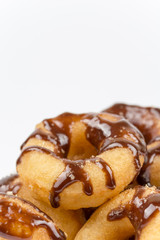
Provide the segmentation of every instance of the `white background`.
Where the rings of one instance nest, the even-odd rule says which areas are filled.
[[[100,111],[115,102],[125,102],[143,105],[153,105],[160,106],[160,37],[160,1],[136,0],[111,0],[107,1],[81,0],[53,0],[49,1],[31,0],[0,0],[0,177],[15,171],[15,163],[19,153],[19,147],[28,135],[33,131],[35,124],[48,117],[52,117],[64,111],[77,112]]]

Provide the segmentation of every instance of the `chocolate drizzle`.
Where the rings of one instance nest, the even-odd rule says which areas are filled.
[[[109,145],[105,147],[105,151],[106,150],[117,148],[126,148],[130,149],[134,157],[134,163],[136,171],[135,177],[134,177],[133,181],[136,180],[137,177],[140,171],[141,167],[141,166],[140,162],[139,157],[140,154],[144,156],[145,157],[147,156],[144,154],[145,150],[143,152],[142,150],[138,145],[133,143],[134,142],[124,140],[118,141]]]
[[[141,167],[139,159],[139,155],[145,155],[146,147],[144,139],[141,133],[131,124],[126,120],[116,116],[116,120],[112,121],[107,119],[107,115],[103,114],[78,114],[64,113],[57,117],[52,119],[44,120],[43,123],[44,126],[47,131],[47,133],[41,130],[38,130],[31,135],[25,142],[25,145],[29,139],[35,137],[39,139],[46,140],[52,142],[55,146],[54,152],[38,146],[33,146],[28,148],[24,148],[20,157],[17,163],[20,163],[22,156],[26,153],[30,151],[38,151],[43,153],[48,154],[56,158],[61,160],[65,165],[65,169],[56,180],[53,185],[50,195],[50,201],[53,207],[58,207],[60,198],[59,195],[65,188],[78,181],[82,182],[83,186],[84,193],[89,196],[93,194],[93,189],[92,185],[90,181],[90,177],[84,169],[87,162],[91,162],[98,166],[98,167],[102,169],[106,176],[106,186],[110,189],[114,189],[116,185],[113,174],[112,170],[108,164],[102,159],[94,156],[88,159],[83,159],[71,160],[67,158],[68,153],[70,148],[70,144],[73,124],[77,122],[82,122],[86,128],[85,132],[86,138],[95,148],[98,155],[110,149],[121,147],[129,148],[132,152],[134,157],[134,161],[137,174],[139,173]]]
[[[56,155],[61,156],[59,157],[67,158],[68,153],[69,151],[71,135],[72,127],[73,124],[81,119],[84,115],[85,114],[76,114],[68,113],[64,113],[55,118],[51,119],[47,119],[43,121],[44,127],[51,133],[54,138],[56,142],[55,147],[56,147],[55,151]]]
[[[16,195],[21,187],[21,183],[20,182],[16,182],[16,179],[18,179],[18,175],[17,174],[13,174],[13,175],[6,177],[0,180],[0,193],[5,193],[10,192],[14,195]]]
[[[160,120],[160,109],[156,108],[148,107],[142,107],[133,105],[129,105],[118,103],[120,104],[115,104],[111,107],[103,111],[105,112],[114,113],[112,114],[117,114],[126,118],[127,119],[139,129],[142,133],[143,134],[147,144],[158,136],[160,132],[156,125],[157,125],[157,119]]]
[[[159,192],[155,193],[151,193],[151,194],[145,197],[143,197],[144,192],[145,194],[146,188],[138,186],[135,191],[133,198],[130,202],[125,205],[111,211],[109,213],[107,217],[108,220],[111,221],[119,220],[127,216],[130,220],[135,229],[136,233],[135,240],[139,240],[141,232],[145,226],[149,223],[158,211],[160,211],[160,194]]]
[[[126,118],[140,130],[144,136],[145,140],[147,144],[150,144],[154,142],[159,142],[160,140],[160,128],[157,126],[160,121],[160,109],[156,108],[148,107],[138,107],[140,106],[122,104],[120,103],[121,104],[116,104],[109,108],[103,111],[105,112],[114,113],[112,114],[117,114]],[[155,156],[160,155],[160,144],[157,144],[157,146],[152,148],[148,150],[148,158],[145,159],[145,162],[143,166],[139,176],[138,175],[138,180],[139,184],[145,185],[146,184],[151,185],[150,182],[150,168],[154,160]]]
[[[58,230],[48,216],[42,216],[42,214],[39,214],[40,210],[34,206],[30,205],[39,213],[36,214],[35,212],[35,214],[31,212],[30,208],[27,209],[23,207],[16,203],[17,202],[7,200],[7,196],[6,198],[1,197],[3,198],[0,201],[0,215],[1,219],[0,230],[0,237],[2,237],[6,239],[12,239],[16,240],[25,239],[31,239],[32,236],[35,229],[40,228],[45,228],[51,240],[65,240],[66,238],[64,234],[61,230]],[[23,203],[26,207],[26,201],[23,201]]]
[[[48,141],[54,144],[55,146],[57,143],[55,137],[50,134],[45,132],[40,129],[36,129],[26,140],[21,146],[21,150],[22,150],[28,141],[33,138],[36,138],[40,140]]]
[[[87,160],[80,160],[72,161],[73,160],[59,158],[55,153],[45,148],[36,146],[32,146],[34,147],[29,147],[24,149],[20,157],[17,162],[18,164],[23,156],[23,155],[27,153],[28,152],[35,151],[43,153],[54,157],[62,161],[65,165],[65,170],[62,172],[53,185],[50,195],[50,201],[52,206],[56,208],[59,207],[59,201],[60,199],[59,194],[68,186],[74,183],[79,181],[83,183],[83,185],[84,193],[89,196],[92,195],[93,191],[92,185],[90,181],[90,179],[87,173],[83,170],[85,163],[86,165]],[[107,163],[101,159],[99,158],[94,158],[87,161],[89,161],[95,164],[100,168],[103,170],[106,175],[107,182],[106,185],[109,189],[114,189],[115,187],[115,183],[113,174],[111,169]]]
[[[65,170],[62,172],[53,185],[50,196],[50,201],[53,207],[59,207],[59,203],[60,199],[59,194],[67,187],[74,183],[79,181],[82,182],[83,186],[83,190],[86,195],[91,196],[93,193],[93,188],[90,179],[89,175],[85,172],[84,167],[87,161],[81,160],[72,161],[70,160],[64,160],[64,162],[66,166]],[[106,175],[106,186],[111,190],[115,188],[115,181],[114,179],[112,170],[106,162],[99,158],[90,158],[89,161],[93,163],[99,167]]]
[[[160,142],[159,144],[149,149],[148,150],[148,156],[147,160],[141,170],[140,174],[137,179],[139,184],[143,185],[148,184],[146,185],[151,186],[150,179],[150,168],[152,165],[156,156],[160,155]]]

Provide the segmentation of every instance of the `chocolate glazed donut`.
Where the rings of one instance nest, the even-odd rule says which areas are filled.
[[[91,207],[97,207],[108,199],[114,196],[124,189],[139,173],[144,160],[146,149],[146,145],[142,134],[131,124],[126,120],[121,117],[115,115],[102,113],[100,114],[77,114],[65,113],[55,118],[45,120],[37,126],[36,132],[32,133],[22,146],[22,152],[17,162],[17,169],[20,176],[25,184],[32,187],[32,189],[38,199],[48,202],[49,200],[53,207],[59,207],[59,205],[66,209],[75,209]],[[127,171],[128,174],[124,181],[124,175]]]
[[[37,208],[33,205],[28,202],[21,199],[13,196],[9,196],[4,194],[0,194],[0,218],[1,222],[0,227],[0,239],[16,239],[14,240],[23,239],[31,239],[35,240],[37,239],[42,240],[46,239],[47,240],[64,240],[66,239],[66,235],[59,229],[57,227],[51,219]]]
[[[75,240],[92,240],[96,239],[107,240],[124,240],[128,239],[141,240],[155,240],[160,239],[160,194],[159,190],[155,189],[154,187],[150,188],[146,187],[138,186],[133,189],[126,190],[101,206],[95,211],[91,217],[81,229],[76,236]]]
[[[5,194],[12,196],[17,196],[17,197],[29,202],[40,209],[43,212],[49,216],[52,220],[62,231],[66,233],[67,237],[67,240],[73,240],[78,232],[85,222],[86,221],[83,210],[80,209],[75,211],[71,210],[65,210],[61,208],[53,208],[49,205],[44,203],[45,202],[38,201],[32,197],[32,193],[28,187],[24,186],[20,178],[17,174],[15,174],[4,178],[0,180],[0,193]]]
[[[159,175],[160,169],[160,109],[151,107],[142,107],[133,105],[129,105],[118,103],[103,111],[105,112],[114,113],[112,114],[117,114],[126,118],[140,130],[144,136],[147,144],[148,154],[148,158],[146,158],[144,165],[142,168],[140,175],[138,177],[138,182],[143,185],[148,184],[155,185],[159,187],[160,185],[160,173]]]

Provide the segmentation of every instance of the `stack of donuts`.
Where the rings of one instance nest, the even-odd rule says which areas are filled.
[[[22,239],[45,240],[129,240],[156,240],[160,239],[160,115],[160,110],[156,108],[144,107],[122,104],[116,104],[99,113],[88,113],[82,114],[64,113],[54,118],[46,119],[36,126],[35,130],[21,146],[21,153],[17,161],[17,174],[5,178],[0,181],[0,239],[9,239],[18,240]]]

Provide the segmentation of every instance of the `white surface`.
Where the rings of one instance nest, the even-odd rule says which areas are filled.
[[[0,134],[0,177],[15,171],[15,162],[19,154],[19,146],[32,131],[35,125],[45,118],[54,116],[65,111],[79,112],[98,111],[115,102],[120,101],[145,105],[155,105],[160,106],[159,86],[160,78],[160,1],[136,0],[132,1],[116,0],[112,1],[64,0],[39,1],[31,0],[0,0]]]

